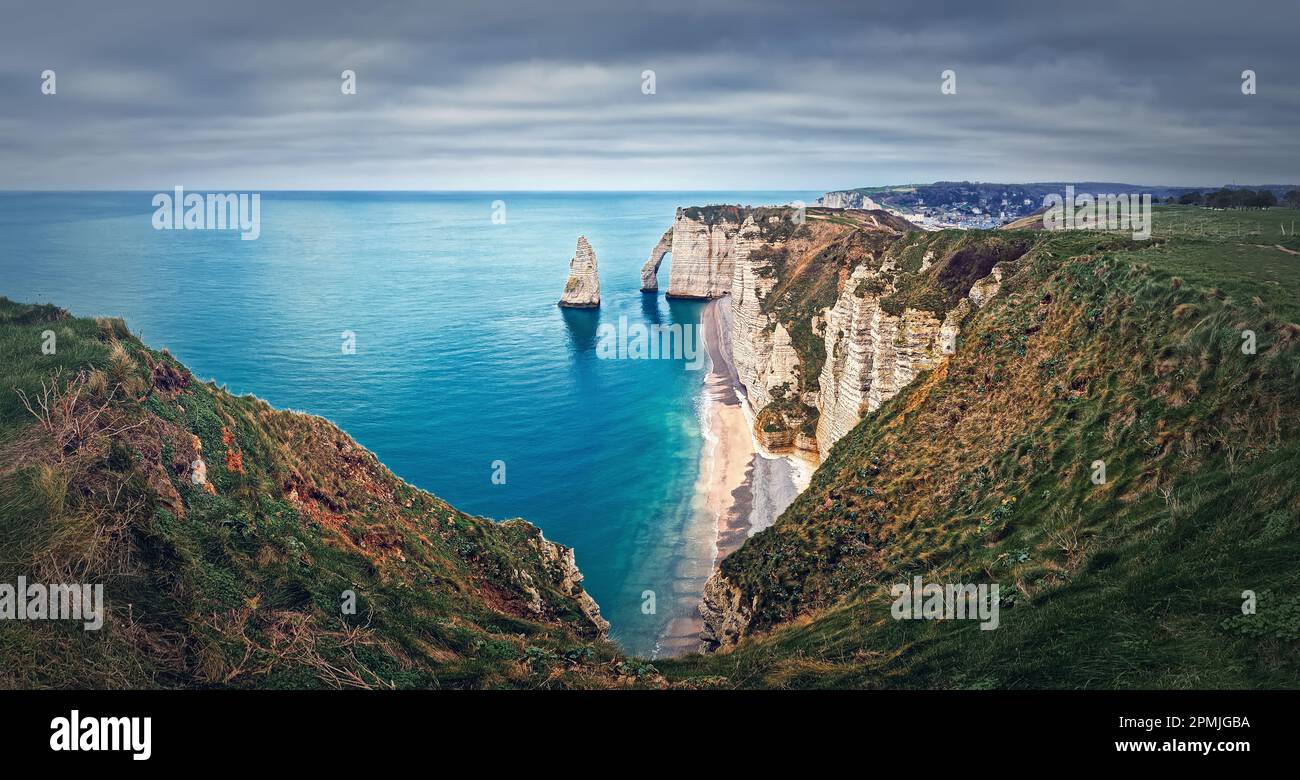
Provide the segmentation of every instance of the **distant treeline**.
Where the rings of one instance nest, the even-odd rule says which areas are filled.
[[[1268,208],[1281,205],[1293,208],[1300,208],[1300,190],[1294,189],[1287,191],[1280,200],[1273,192],[1267,190],[1233,189],[1224,188],[1204,194],[1199,191],[1189,192],[1176,197],[1172,196],[1165,202],[1186,205],[1194,205],[1220,209],[1237,208]]]

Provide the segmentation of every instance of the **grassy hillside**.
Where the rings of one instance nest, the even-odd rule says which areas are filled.
[[[780,519],[723,562],[722,573],[755,607],[748,637],[731,651],[658,664],[668,679],[723,686],[908,687],[1293,687],[1300,683],[1300,330],[1300,246],[1277,226],[1298,216],[1294,211],[1231,213],[1159,208],[1151,242],[1097,233],[1039,233],[998,296],[966,320],[955,356],[919,378],[837,444],[809,487]],[[893,620],[889,587],[916,575],[935,583],[1001,583],[1001,626],[984,632],[974,622]],[[1257,614],[1242,615],[1244,590],[1258,594]],[[1255,331],[1257,352],[1243,355],[1243,330]],[[1093,484],[1094,461],[1105,461],[1106,481]]]
[[[634,682],[650,668],[623,660],[606,640],[593,602],[579,589],[569,553],[522,520],[498,523],[465,514],[398,479],[346,435],[323,419],[276,410],[252,396],[238,397],[194,377],[166,353],[150,350],[129,334],[121,320],[75,318],[52,306],[23,305],[0,300],[0,582],[102,583],[108,614],[102,631],[84,631],[79,622],[0,621],[0,687],[476,687],[609,686]],[[47,330],[55,335],[56,354],[42,354]],[[355,593],[355,614],[344,611],[345,591]]]

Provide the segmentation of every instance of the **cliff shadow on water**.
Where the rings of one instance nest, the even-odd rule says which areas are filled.
[[[697,328],[701,321],[703,309],[707,305],[707,301],[686,299],[669,298],[665,297],[669,318],[669,324],[691,325]]]
[[[662,315],[659,296],[657,292],[642,292],[641,297],[641,305],[642,315],[648,323],[655,324],[662,324]]]
[[[599,309],[558,308],[562,315],[568,334],[571,351],[577,355],[582,355],[590,353],[593,358],[597,342],[597,333],[601,318]]]

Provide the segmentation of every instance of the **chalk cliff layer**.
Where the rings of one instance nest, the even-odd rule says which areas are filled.
[[[672,255],[667,296],[680,298],[715,298],[729,292],[734,265],[735,240],[748,210],[738,206],[711,206],[702,208],[678,209],[671,231],[670,247]]]

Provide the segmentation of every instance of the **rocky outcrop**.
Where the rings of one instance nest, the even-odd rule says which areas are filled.
[[[975,308],[969,298],[961,300],[958,305],[946,315],[939,332],[939,350],[945,356],[955,354],[957,347],[957,340],[962,323],[967,315]]]
[[[704,626],[701,635],[705,650],[710,652],[721,647],[734,645],[740,640],[751,621],[753,602],[747,602],[742,592],[722,575],[720,570],[715,570],[706,582],[700,606]]]
[[[673,229],[669,228],[664,234],[651,252],[648,260],[643,266],[641,273],[641,292],[658,292],[658,282],[657,275],[662,261],[665,255],[672,251],[672,243]]]
[[[190,465],[190,479],[193,484],[201,486],[207,484],[207,467],[205,462],[201,457],[195,459]]]
[[[574,257],[570,260],[569,273],[564,292],[559,304],[563,307],[582,308],[595,308],[600,306],[600,290],[596,254],[584,236],[579,236]]]
[[[564,595],[572,599],[583,616],[601,638],[607,637],[610,625],[602,616],[598,605],[581,585],[584,578],[577,566],[573,549],[547,540],[539,533],[531,541],[542,559],[545,570],[550,576],[552,585]],[[548,617],[545,601],[528,574],[523,570],[516,572],[520,580],[520,585],[530,599],[530,607],[537,617]]]
[[[880,205],[862,193],[854,190],[846,191],[832,191],[826,193],[816,201],[816,205],[839,209],[881,209]]]
[[[719,297],[731,290],[737,236],[746,217],[746,209],[724,206],[686,209],[678,209],[671,232],[671,247],[672,257],[667,295],[671,297],[708,299]]]
[[[1008,262],[994,264],[988,276],[974,283],[970,289],[969,298],[975,308],[980,308],[1000,290],[1002,278],[1010,271],[1012,264]]]

